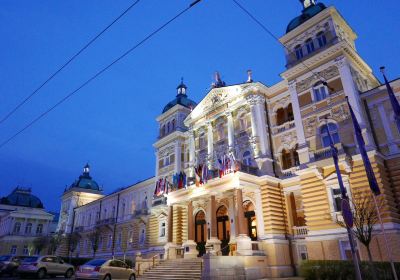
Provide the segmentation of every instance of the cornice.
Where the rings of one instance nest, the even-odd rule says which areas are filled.
[[[157,149],[170,143],[171,142],[175,141],[178,137],[184,138],[186,137],[185,132],[179,131],[175,131],[160,139],[156,142],[153,145],[153,147]]]

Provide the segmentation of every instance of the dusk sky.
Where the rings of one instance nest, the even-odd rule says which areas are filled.
[[[246,81],[246,70],[252,68],[255,80],[271,85],[279,81],[285,65],[283,48],[250,19],[230,0],[203,0],[191,10],[40,121],[0,149],[0,197],[8,195],[16,186],[31,187],[34,194],[40,197],[48,210],[59,211],[60,198],[65,186],[70,185],[81,173],[83,167],[88,161],[91,166],[91,174],[107,193],[153,176],[155,169],[155,154],[152,146],[159,130],[155,119],[167,103],[175,97],[177,86],[182,76],[188,87],[188,97],[198,102],[207,94],[214,72],[218,69],[227,85]],[[94,36],[134,1],[77,0],[59,1],[50,0],[32,1],[2,0],[0,4],[0,119],[6,114]],[[100,69],[191,3],[191,0],[141,0],[134,8],[15,114],[0,126],[1,143]],[[398,0],[379,1],[367,0],[325,0],[325,5],[335,5],[342,15],[359,36],[355,47],[381,80],[378,66],[385,65],[389,79],[400,77],[400,33],[399,22],[400,6]],[[290,20],[301,13],[301,6],[299,0],[238,0],[277,36],[283,35]]]

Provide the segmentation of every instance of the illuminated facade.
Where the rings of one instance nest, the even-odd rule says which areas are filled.
[[[295,266],[303,259],[348,259],[349,249],[346,231],[337,224],[341,217],[339,188],[327,137],[328,128],[339,152],[340,166],[345,185],[351,197],[370,192],[362,161],[355,142],[352,124],[345,97],[347,97],[361,126],[368,151],[380,188],[384,221],[395,259],[400,262],[400,183],[398,176],[400,169],[400,135],[393,121],[393,113],[385,86],[380,84],[365,61],[358,54],[355,47],[356,34],[334,7],[328,7],[306,0],[302,15],[290,22],[286,34],[279,39],[286,47],[286,69],[281,75],[282,81],[269,87],[259,82],[254,82],[249,71],[247,82],[227,87],[218,74],[211,89],[198,105],[189,99],[183,82],[178,86],[176,98],[167,105],[158,119],[160,134],[154,145],[156,152],[156,172],[155,177],[87,204],[76,209],[74,230],[82,232],[82,236],[96,225],[102,225],[103,231],[100,255],[133,255],[139,252],[145,255],[159,253],[168,258],[174,258],[181,254],[188,258],[203,254],[207,248],[212,254],[265,256],[270,276],[291,275]],[[372,245],[372,252],[375,260],[388,260],[378,229]],[[81,255],[90,255],[89,240],[82,237],[79,251]],[[400,94],[400,80],[390,82],[396,95]],[[97,217],[86,230],[89,213]],[[365,248],[359,244],[361,259],[367,259]]]

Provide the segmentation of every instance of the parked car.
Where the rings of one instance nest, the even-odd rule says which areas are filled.
[[[0,275],[7,274],[12,276],[16,274],[16,271],[21,262],[21,260],[25,257],[21,256],[3,255],[4,256],[0,256]]]
[[[47,255],[45,256],[32,256],[24,258],[22,262],[18,268],[17,271],[21,278],[34,275],[39,279],[43,279],[48,275],[54,276],[61,275],[65,276],[65,278],[71,278],[74,274],[74,268],[72,265],[65,263],[60,257]]]
[[[128,266],[126,263],[120,260],[95,259],[86,263],[78,268],[76,272],[76,279],[84,280],[85,279],[94,279],[109,280],[113,279],[136,280],[136,271]]]

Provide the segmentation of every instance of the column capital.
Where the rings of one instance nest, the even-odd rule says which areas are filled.
[[[337,57],[335,60],[334,60],[337,67],[340,68],[347,66],[348,66],[348,61],[346,57],[342,55],[342,56]]]
[[[298,91],[296,90],[297,80],[295,79],[288,82],[289,91]]]
[[[245,97],[247,102],[250,106],[256,106],[254,105],[263,104],[265,101],[265,97],[263,95],[257,94],[249,94]]]
[[[232,117],[232,111],[231,110],[227,110],[224,112],[225,116],[229,118],[230,117]]]

